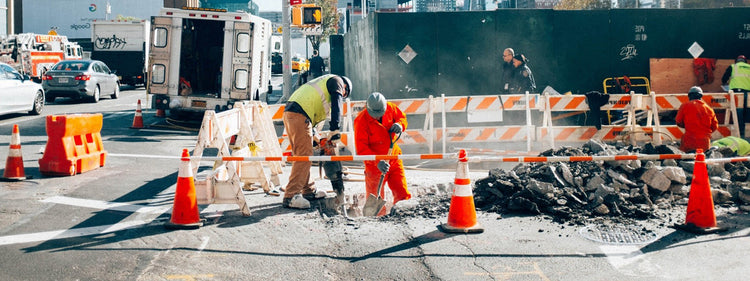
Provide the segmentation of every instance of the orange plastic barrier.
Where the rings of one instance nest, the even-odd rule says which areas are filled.
[[[70,176],[104,166],[107,153],[104,149],[100,133],[103,125],[103,119],[102,114],[76,114],[72,115],[51,115],[47,116],[46,128],[48,139],[43,156],[39,161],[40,171],[43,175],[60,176]]]

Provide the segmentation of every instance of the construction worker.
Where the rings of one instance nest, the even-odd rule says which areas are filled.
[[[689,101],[681,105],[676,116],[676,124],[680,127],[686,129],[681,139],[680,149],[686,153],[693,152],[697,149],[702,149],[707,152],[711,141],[710,137],[712,133],[718,129],[718,122],[713,109],[702,100],[703,92],[700,87],[694,86],[688,92]]]
[[[381,93],[375,92],[370,95],[366,102],[366,109],[360,112],[354,121],[354,127],[356,150],[358,155],[387,155],[392,144],[392,155],[401,155],[401,150],[395,142],[397,136],[401,134],[407,127],[407,121],[404,113],[395,105],[387,101]],[[378,185],[380,181],[381,174],[385,173],[384,183],[387,183],[394,197],[393,205],[402,200],[410,199],[411,195],[407,188],[403,164],[402,160],[397,160],[365,161],[366,192],[377,196]],[[380,197],[385,198],[382,187]]]
[[[729,136],[712,142],[711,145],[716,147],[723,148],[728,148],[738,156],[745,156],[750,154],[750,143],[742,138],[731,136]],[[729,156],[728,154],[723,156]]]
[[[298,88],[290,97],[285,107],[283,115],[283,121],[290,143],[293,156],[313,156],[313,127],[330,117],[329,129],[330,133],[325,137],[332,142],[340,142],[339,128],[342,114],[343,100],[351,94],[352,85],[350,80],[344,76],[329,74],[314,79]],[[311,162],[304,161],[293,162],[288,184],[285,190],[282,206],[288,208],[307,209],[310,205],[310,200],[316,200],[325,197],[325,191],[314,189],[314,182],[310,182],[310,174]]]
[[[744,55],[741,55],[736,58],[735,63],[729,66],[722,77],[722,85],[728,85],[728,88],[736,93],[741,93],[744,106],[742,110],[738,109],[739,127],[741,136],[745,137],[745,126],[748,120],[748,116],[750,113],[747,106],[748,100],[748,92],[750,92],[750,64],[748,64]]]

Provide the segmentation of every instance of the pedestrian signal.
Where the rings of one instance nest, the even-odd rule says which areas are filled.
[[[303,10],[303,24],[321,24],[322,13],[321,12],[321,7],[304,7]]]

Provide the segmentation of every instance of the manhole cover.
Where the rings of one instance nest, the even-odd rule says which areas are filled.
[[[632,244],[644,244],[654,241],[658,238],[656,234],[650,231],[632,225],[618,226],[590,225],[582,228],[579,232],[584,238],[594,241],[607,244],[629,245]]]

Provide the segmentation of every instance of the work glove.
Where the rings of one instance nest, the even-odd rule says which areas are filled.
[[[331,141],[338,140],[341,138],[339,130],[336,130],[328,132],[327,139]]]
[[[400,134],[403,130],[402,126],[400,124],[396,123],[394,123],[389,130],[390,133],[395,134]]]
[[[381,173],[385,174],[389,169],[390,168],[390,164],[385,160],[381,160],[378,164],[377,166]]]

